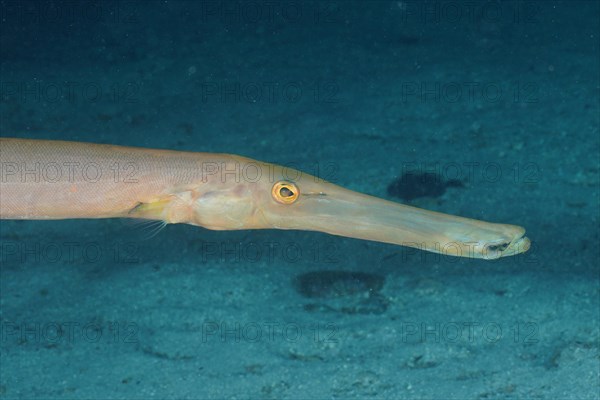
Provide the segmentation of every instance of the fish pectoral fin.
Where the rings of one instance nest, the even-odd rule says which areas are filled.
[[[158,199],[156,201],[146,202],[140,202],[128,212],[128,217],[133,218],[146,219],[159,220],[167,222],[169,221],[168,215],[167,215],[169,207],[175,199],[171,196],[167,196],[169,197]]]

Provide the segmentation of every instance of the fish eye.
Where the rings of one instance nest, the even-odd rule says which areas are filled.
[[[292,204],[298,199],[299,195],[299,189],[294,183],[285,181],[281,181],[276,183],[275,183],[272,189],[272,195],[275,200],[280,203],[285,204]]]

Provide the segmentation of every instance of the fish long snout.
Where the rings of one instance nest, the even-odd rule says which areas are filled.
[[[276,202],[262,212],[272,228],[285,229],[295,229],[319,231],[335,235],[395,244],[448,255],[473,258],[492,259],[523,253],[529,249],[530,241],[525,236],[525,229],[519,226],[492,223],[435,212],[404,205],[367,195],[351,191],[329,183],[308,184],[304,189],[302,183],[289,182],[294,188],[296,198],[288,204]]]

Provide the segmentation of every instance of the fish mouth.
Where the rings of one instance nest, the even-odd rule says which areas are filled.
[[[529,250],[531,245],[531,242],[529,238],[525,236],[525,231],[519,236],[515,237],[512,241],[506,242],[499,244],[491,244],[486,247],[483,258],[488,259],[496,259],[501,257],[517,255],[518,254],[523,253]]]

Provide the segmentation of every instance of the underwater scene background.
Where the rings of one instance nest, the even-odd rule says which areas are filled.
[[[356,191],[444,213],[524,226],[533,245],[527,253],[492,261],[458,258],[397,246],[302,231],[213,231],[186,225],[169,225],[157,233],[118,220],[0,221],[0,398],[55,399],[371,398],[408,399],[598,399],[599,388],[599,229],[600,7],[597,1],[282,1],[199,1],[50,1],[0,1],[0,132],[3,137],[70,140],[202,152],[231,153],[295,168]]]

